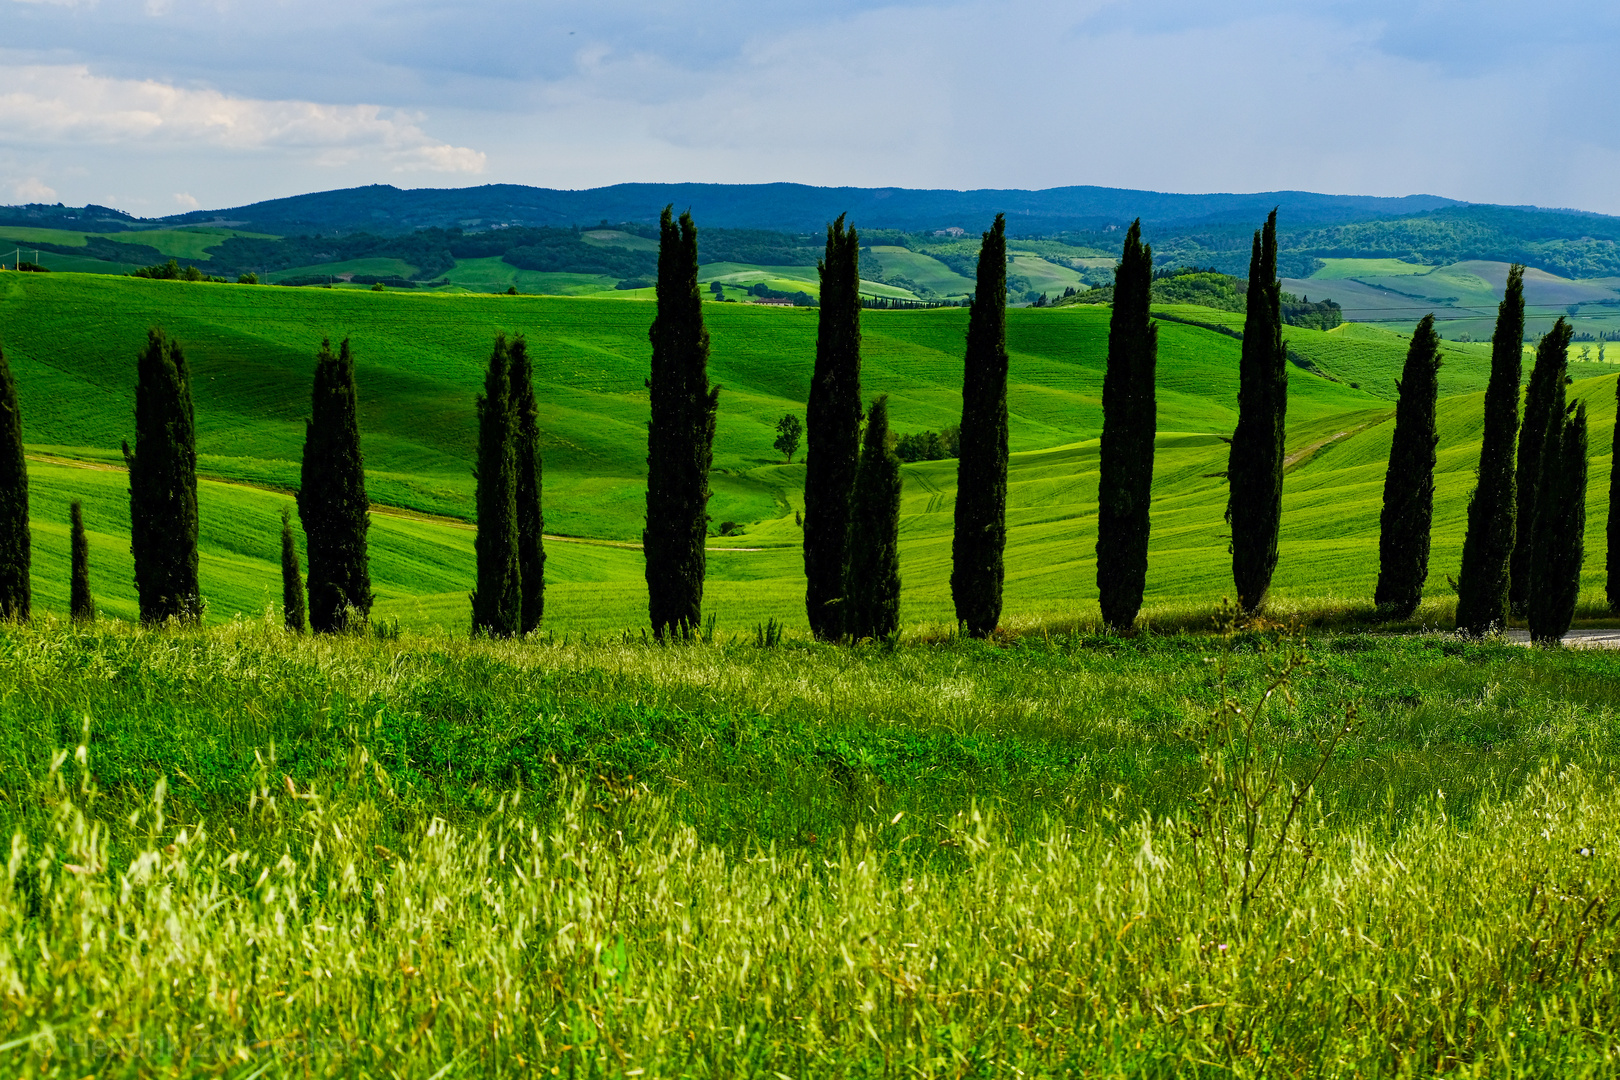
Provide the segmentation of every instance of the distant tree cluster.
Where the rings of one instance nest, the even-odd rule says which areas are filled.
[[[131,271],[129,276],[158,280],[197,282],[211,282],[222,283],[228,280],[223,277],[212,276],[193,266],[180,267],[176,259],[171,258],[165,262]]]
[[[899,436],[894,449],[900,460],[907,463],[957,458],[960,445],[960,426],[952,423],[937,433],[931,430]]]

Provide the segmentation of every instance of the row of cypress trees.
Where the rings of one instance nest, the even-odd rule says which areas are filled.
[[[1510,614],[1525,616],[1534,641],[1548,644],[1561,638],[1573,620],[1584,548],[1588,441],[1585,405],[1566,403],[1567,355],[1573,331],[1563,317],[1540,340],[1524,401],[1524,423],[1518,422],[1524,319],[1523,265],[1511,266],[1493,337],[1492,372],[1486,391],[1484,425],[1477,483],[1470,500],[1462,566],[1457,581],[1457,630],[1476,637],[1505,628]],[[1611,536],[1620,540],[1620,470],[1612,474],[1608,528]],[[1608,560],[1610,606],[1620,597],[1620,559],[1612,552]],[[1614,446],[1620,450],[1620,416],[1617,412]]]

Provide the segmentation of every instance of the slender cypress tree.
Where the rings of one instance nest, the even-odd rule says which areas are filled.
[[[533,384],[532,363],[527,353],[525,336],[514,336],[508,347],[511,368],[510,380],[515,420],[516,509],[517,517],[519,574],[521,587],[521,632],[528,635],[541,625],[544,609],[544,562],[542,494],[543,466],[539,440],[537,404]]]
[[[1004,215],[998,214],[991,230],[983,234],[974,295],[970,307],[965,356],[951,585],[957,618],[970,636],[988,637],[998,625],[1002,605],[1008,453],[1007,377],[1008,359],[1005,344],[1006,256]]]
[[[96,612],[89,579],[89,547],[83,521],[82,502],[75,500],[70,505],[70,571],[70,619],[77,624],[94,623]]]
[[[1611,477],[1606,528],[1607,544],[1606,567],[1606,593],[1611,612],[1620,614],[1620,380],[1616,381],[1616,416],[1611,446]]]
[[[846,630],[851,640],[882,639],[894,634],[899,625],[900,586],[898,540],[902,483],[901,463],[893,448],[887,416],[887,396],[880,396],[871,403],[853,497]]]
[[[318,634],[359,628],[369,616],[372,600],[367,543],[369,513],[358,424],[354,364],[349,341],[345,338],[336,357],[331,352],[329,340],[323,340],[314,375],[311,417],[307,423],[297,503],[306,538],[310,626]]]
[[[1510,607],[1514,615],[1525,615],[1532,586],[1532,559],[1534,542],[1534,515],[1538,502],[1544,447],[1550,431],[1557,435],[1561,425],[1567,364],[1567,353],[1572,331],[1565,319],[1561,318],[1539,342],[1525,397],[1524,421],[1519,438],[1517,464],[1517,531],[1510,567]]]
[[[1380,540],[1380,572],[1375,591],[1375,603],[1389,618],[1408,619],[1420,603],[1428,572],[1437,445],[1436,414],[1440,344],[1432,313],[1423,319],[1413,333],[1401,379],[1397,383],[1398,398],[1391,451],[1385,481]]]
[[[1264,604],[1277,562],[1281,512],[1287,395],[1286,345],[1282,337],[1281,288],[1277,276],[1276,209],[1253,239],[1247,295],[1247,309],[1240,364],[1239,419],[1231,443],[1228,474],[1230,496],[1225,516],[1232,529],[1231,548],[1236,589],[1243,610],[1252,614]]]
[[[846,231],[842,214],[828,229],[824,259],[818,263],[821,291],[815,362],[807,408],[803,544],[808,619],[814,636],[822,640],[838,640],[845,635],[846,580],[850,564],[851,501],[860,455],[861,392],[860,387],[861,347],[858,234],[852,227]]]
[[[1584,554],[1585,506],[1587,475],[1587,423],[1584,402],[1577,402],[1571,411],[1560,408],[1552,417],[1544,447],[1534,526],[1534,542],[1527,612],[1532,641],[1544,645],[1556,645],[1570,627],[1579,593],[1580,575]]]
[[[1139,218],[1128,230],[1116,275],[1103,394],[1103,429],[1101,434],[1097,555],[1097,582],[1103,619],[1112,630],[1122,633],[1131,630],[1142,603],[1147,569],[1156,415],[1155,379],[1157,328],[1150,320],[1152,249],[1142,244]]]
[[[521,631],[521,597],[516,496],[515,420],[510,380],[510,362],[504,334],[497,336],[487,371],[483,394],[478,397],[479,438],[475,500],[477,517],[476,552],[476,586],[472,596],[472,634],[507,638]]]
[[[675,221],[669,206],[662,213],[657,289],[657,313],[649,332],[652,348],[651,374],[647,382],[650,399],[647,516],[643,540],[651,622],[658,641],[668,632],[685,638],[699,628],[706,563],[707,505],[719,387],[710,387],[707,377],[709,337],[703,323],[701,294],[698,285],[697,230],[688,212]]]
[[[19,404],[15,382],[4,355],[0,350],[0,619],[26,621],[31,615],[31,542],[28,505],[28,481]]]
[[[1510,560],[1515,544],[1517,516],[1514,441],[1518,433],[1524,323],[1523,265],[1514,264],[1510,269],[1492,341],[1492,368],[1485,396],[1481,453],[1476,486],[1468,506],[1468,522],[1457,588],[1457,630],[1464,635],[1480,637],[1507,627]]]
[[[300,634],[304,633],[306,626],[306,609],[304,588],[298,554],[291,524],[289,508],[284,507],[281,512],[281,563],[283,595],[284,624],[289,631]]]
[[[187,364],[179,345],[154,328],[139,358],[135,394],[136,440],[133,452],[126,441],[123,447],[130,479],[132,555],[142,623],[153,625],[169,620],[194,621],[202,615],[198,583],[198,515],[194,416]]]

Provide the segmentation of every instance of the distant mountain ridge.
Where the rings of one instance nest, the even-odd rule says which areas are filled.
[[[749,185],[630,183],[576,191],[498,184],[458,189],[403,189],[382,185],[302,195],[219,211],[197,211],[164,219],[173,224],[196,224],[220,220],[240,221],[267,231],[332,230],[401,231],[430,227],[551,226],[594,225],[601,221],[653,223],[665,204],[691,211],[700,223],[715,227],[817,232],[843,212],[866,228],[921,232],[956,227],[978,232],[997,213],[1007,213],[1010,230],[1020,234],[1094,230],[1140,217],[1160,227],[1247,221],[1279,205],[1292,223],[1322,225],[1400,216],[1459,204],[1454,200],[1426,195],[1387,198],[1286,191],[1250,194],[1188,195],[1081,186],[1040,190],[990,189],[962,191],[895,188],[817,187],[787,183]]]
[[[409,232],[421,228],[594,225],[602,221],[652,223],[666,204],[692,212],[702,225],[815,233],[843,212],[867,228],[922,232],[955,227],[977,233],[997,213],[1007,213],[1010,232],[1021,235],[1100,230],[1140,217],[1149,225],[1179,228],[1250,222],[1276,206],[1294,226],[1319,226],[1396,217],[1464,204],[1438,196],[1416,195],[1394,198],[1285,191],[1242,194],[1181,194],[1086,186],[1031,190],[1014,189],[938,190],[897,188],[816,187],[802,184],[660,184],[628,183],[593,189],[565,190],[506,184],[444,189],[403,189],[384,184],[312,193],[217,210],[201,210],[146,220],[98,205],[77,209],[39,204],[0,208],[0,224],[108,230],[143,226],[224,223],[280,234],[363,231],[380,234]]]

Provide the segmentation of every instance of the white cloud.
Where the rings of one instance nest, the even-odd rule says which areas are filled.
[[[173,194],[174,201],[184,210],[193,210],[201,208],[201,203],[196,197],[188,193],[181,193]]]
[[[182,87],[153,80],[116,79],[93,75],[86,65],[33,65],[10,68],[0,93],[0,141],[20,145],[130,144],[176,148],[290,152],[325,167],[342,166],[365,161],[399,172],[479,173],[485,166],[482,152],[437,141],[421,129],[422,116],[372,105],[334,105],[298,100],[263,100],[231,96],[214,90]]]
[[[46,203],[55,200],[57,196],[56,190],[37,178],[27,178],[12,182],[9,186],[12,198],[18,203]]]

